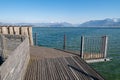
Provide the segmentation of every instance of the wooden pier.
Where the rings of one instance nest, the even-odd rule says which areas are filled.
[[[29,41],[30,45],[34,45],[33,42],[32,31],[32,27],[30,26],[21,26],[17,25],[19,26],[15,25],[17,26],[10,25],[6,26],[1,26],[0,24],[0,34],[4,34],[17,35],[21,35],[29,37]]]
[[[92,68],[82,59],[78,56],[75,55],[68,52],[64,52],[59,50],[53,49],[42,47],[30,47],[30,59],[29,63],[25,76],[24,80],[104,80],[104,78],[100,75]]]
[[[107,37],[104,37],[103,36],[101,44],[103,45],[98,47],[103,51],[99,51],[103,53],[101,53],[93,54],[92,50],[90,50],[90,52],[86,53],[85,53],[84,49],[86,48],[84,43],[85,38],[82,38],[81,45],[82,48],[79,53],[71,52],[67,51],[66,46],[66,37],[64,34],[64,41],[63,50],[59,50],[51,48],[41,47],[33,46],[31,45],[32,37],[30,39],[30,36],[32,36],[32,29],[29,27],[17,27],[11,26],[13,27],[8,26],[6,27],[2,26],[0,29],[0,33],[6,38],[0,38],[2,39],[7,41],[3,43],[1,42],[1,52],[2,57],[4,61],[1,65],[0,68],[0,80],[105,80],[104,78],[91,67],[87,64],[85,60],[87,60],[92,59],[92,61],[88,61],[91,62],[95,62],[93,59],[100,59],[102,58],[106,60],[107,44]],[[5,59],[3,54],[6,54],[5,50],[9,50],[8,53],[9,55]],[[16,45],[12,43],[18,43],[16,44],[18,45],[13,48],[13,45]],[[2,45],[7,45],[3,49]],[[12,35],[6,35],[8,34],[12,34]],[[27,35],[25,36],[20,36],[22,35]],[[21,38],[17,39],[19,35],[19,37]],[[12,29],[14,31],[12,32],[11,31]],[[35,44],[37,44],[37,41],[36,42]],[[91,46],[89,47],[92,49]],[[28,34],[25,33],[27,32]],[[13,34],[12,33],[14,33],[14,36]],[[10,41],[12,40],[13,42]],[[37,36],[36,39],[37,40]]]

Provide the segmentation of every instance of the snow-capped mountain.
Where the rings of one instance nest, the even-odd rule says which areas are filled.
[[[93,20],[83,23],[78,26],[82,27],[120,27],[120,18],[112,18],[114,19],[106,18],[108,19],[100,20]]]

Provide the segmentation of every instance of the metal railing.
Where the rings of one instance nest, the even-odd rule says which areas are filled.
[[[94,37],[92,36],[80,36],[77,38],[73,38],[69,35],[63,34],[58,36],[56,35],[44,35],[44,36],[38,33],[33,33],[33,35],[34,45],[38,46],[42,46],[47,47],[59,49],[77,53],[79,56],[80,54],[80,57],[87,60],[90,59],[106,58],[107,54],[107,47],[108,37],[106,36],[99,37],[99,36]]]
[[[102,58],[106,58],[107,54],[107,49],[108,37],[107,36],[99,37],[88,37],[82,36],[81,39],[81,47],[80,54],[82,58],[87,59],[95,59]]]

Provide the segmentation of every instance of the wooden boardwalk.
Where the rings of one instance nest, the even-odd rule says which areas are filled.
[[[83,60],[77,56],[76,55],[61,51],[53,49],[46,48],[40,47],[31,47],[31,58],[26,72],[25,79],[23,80],[104,80],[102,76],[101,76],[93,69]]]

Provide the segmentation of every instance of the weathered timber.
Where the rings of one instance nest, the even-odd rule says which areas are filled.
[[[8,28],[6,27],[2,27],[2,33],[4,34],[8,34]]]
[[[30,44],[33,45],[33,40],[32,31],[32,27],[28,27],[28,32]]]
[[[13,26],[9,25],[11,26],[0,26],[0,33],[2,34],[6,34],[19,35],[23,35],[29,37],[29,41],[30,45],[33,45],[33,41],[32,32],[32,27],[28,26]]]
[[[104,80],[104,78],[100,75],[93,69],[83,60],[78,56],[76,56],[76,55],[65,52],[59,50],[53,49],[42,47],[31,47],[30,50],[31,57],[30,60],[26,73],[24,80]]]
[[[23,80],[25,72],[26,72],[26,69],[30,58],[29,51],[29,41],[27,37],[25,37],[25,38],[22,43],[21,42],[18,46],[17,45],[15,49],[8,53],[10,54],[5,61],[0,67],[0,80]],[[14,46],[11,41],[9,41],[11,42],[7,41],[7,45],[8,47],[10,43],[11,47]],[[14,36],[14,39],[18,41],[15,37],[15,36],[16,35],[11,35]],[[14,41],[14,43],[18,43],[16,42]]]
[[[13,27],[8,27],[9,31],[9,34],[13,35],[14,34],[13,29]]]
[[[13,27],[14,29],[13,28],[14,32],[15,35],[20,35],[20,33],[19,28],[21,27]]]
[[[21,27],[21,34],[27,36],[28,36],[28,33],[27,28],[29,27]]]

